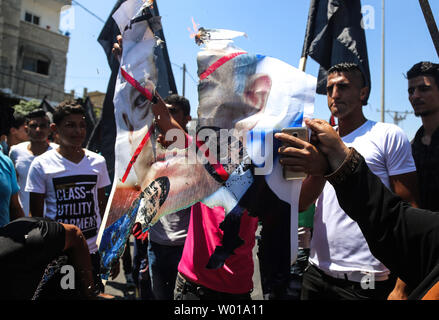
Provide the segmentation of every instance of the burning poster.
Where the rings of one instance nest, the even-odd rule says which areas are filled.
[[[159,42],[151,30],[157,21],[151,23],[137,14],[144,4],[138,1],[137,6],[121,8],[114,15],[115,21],[120,21],[124,46],[114,99],[117,130],[116,147],[116,173],[112,192],[99,235],[100,251],[102,255],[103,269],[107,272],[114,261],[120,257],[133,226],[137,223],[145,231],[165,215],[191,206],[200,201],[209,206],[222,206],[225,210],[225,222],[241,215],[244,208],[241,199],[259,198],[264,195],[250,194],[257,177],[262,177],[279,199],[291,204],[291,258],[295,260],[297,243],[297,203],[302,181],[285,181],[282,176],[282,170],[276,157],[277,149],[272,134],[286,127],[302,126],[304,117],[312,117],[316,79],[277,59],[248,53],[236,47],[231,39],[243,33],[226,30],[201,30],[195,37],[198,44],[204,45],[197,58],[199,81],[199,100],[197,128],[185,134],[182,130],[169,130],[166,135],[169,141],[176,137],[176,142],[165,148],[157,142],[157,130],[151,108],[153,95],[157,81],[157,72],[154,62],[154,48]],[[239,244],[232,241],[225,245],[212,257],[208,267],[218,268]],[[230,235],[225,229],[224,239]]]

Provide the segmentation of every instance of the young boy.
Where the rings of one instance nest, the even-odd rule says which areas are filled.
[[[105,187],[110,184],[110,179],[107,171],[105,158],[82,147],[86,134],[85,112],[81,105],[74,102],[63,102],[54,111],[52,129],[59,137],[59,146],[35,158],[31,165],[25,190],[30,193],[30,215],[34,217],[47,217],[61,223],[72,224],[79,227],[87,240],[94,270],[95,282],[100,284],[101,293],[104,289],[98,276],[100,267],[100,259],[96,242],[98,232],[106,204]],[[44,213],[44,204],[46,208]]]
[[[11,147],[9,154],[9,156],[13,162],[17,173],[17,178],[19,186],[20,186],[19,197],[20,204],[23,209],[25,215],[29,216],[29,193],[25,191],[26,182],[31,163],[38,156],[58,146],[56,144],[48,142],[48,137],[50,133],[50,121],[44,110],[39,109],[29,113],[26,117],[27,119],[25,128],[30,141],[25,141]]]

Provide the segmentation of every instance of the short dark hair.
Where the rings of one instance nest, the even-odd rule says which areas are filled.
[[[0,106],[0,135],[5,135],[9,134],[9,131],[13,122],[14,122],[14,110],[12,107],[6,106]]]
[[[11,123],[11,128],[13,128],[17,129],[26,124],[27,122],[27,117],[24,115],[20,113],[15,112],[13,115],[13,119]]]
[[[428,76],[432,77],[435,81],[437,87],[439,88],[439,64],[437,64],[430,62],[420,62],[416,64],[407,72],[407,79],[411,79],[420,76]]]
[[[189,100],[184,97],[177,94],[172,94],[164,99],[164,100],[167,104],[171,104],[171,105],[180,107],[183,111],[184,115],[186,116],[190,115],[190,104]]]
[[[39,118],[46,118],[50,120],[49,116],[46,113],[43,109],[36,109],[27,114],[27,118],[28,122],[32,119]]]
[[[53,115],[53,122],[58,125],[61,123],[64,118],[72,114],[79,114],[84,116],[85,118],[85,111],[81,104],[76,100],[70,101],[72,100],[68,100],[61,103],[56,107],[54,112]]]
[[[360,68],[357,64],[353,63],[342,62],[331,67],[328,71],[328,75],[334,73],[341,73],[339,72],[351,73],[355,74],[360,78],[361,76],[361,86],[362,88],[366,86],[367,86],[366,80],[364,75]]]

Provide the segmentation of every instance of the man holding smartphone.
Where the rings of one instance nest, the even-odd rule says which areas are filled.
[[[372,255],[357,223],[347,216],[339,205],[334,188],[321,176],[310,176],[304,180],[300,197],[299,211],[305,210],[317,199],[309,265],[303,277],[302,300],[321,299],[351,300],[364,299],[387,299],[393,289],[392,297],[396,299],[404,298],[404,285],[400,281],[395,288],[395,279],[388,269]],[[416,169],[411,153],[410,143],[402,130],[395,125],[370,121],[365,118],[362,108],[367,102],[370,88],[366,86],[364,76],[356,64],[343,63],[334,66],[328,71],[327,88],[327,96],[328,106],[333,116],[338,118],[337,132],[347,146],[356,148],[366,160],[367,165],[382,181],[386,186],[405,200],[416,206]],[[283,163],[288,165],[288,159]]]

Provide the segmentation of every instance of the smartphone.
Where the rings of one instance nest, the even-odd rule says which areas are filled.
[[[292,127],[290,128],[284,128],[281,132],[285,134],[291,135],[304,141],[309,142],[309,132],[307,127]],[[300,172],[292,171],[287,165],[283,165],[283,175],[284,179],[288,181],[301,179],[305,179],[308,175],[304,172]],[[289,146],[289,144],[284,142],[283,141],[282,146]]]

